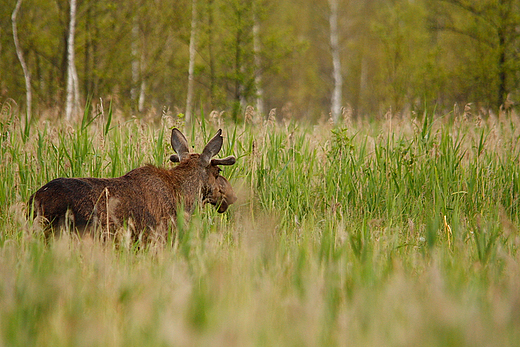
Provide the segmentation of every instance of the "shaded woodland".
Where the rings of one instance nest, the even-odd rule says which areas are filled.
[[[188,102],[196,115],[217,110],[236,120],[244,120],[248,109],[265,118],[270,112],[276,116],[313,121],[329,117],[334,103],[352,117],[381,117],[387,113],[421,112],[428,107],[443,112],[462,110],[467,103],[477,112],[485,114],[511,108],[519,98],[520,70],[520,0],[489,0],[477,1],[455,0],[297,0],[197,0],[155,1],[31,0],[1,0],[0,13],[0,103],[26,111],[28,99],[34,116],[65,117],[68,97],[75,91],[76,103],[83,107],[87,102],[109,104],[128,115],[160,115],[165,112],[186,113]],[[74,2],[75,28],[71,36],[71,6]],[[75,70],[70,70],[71,52]],[[26,72],[21,64],[20,55],[25,62]]]

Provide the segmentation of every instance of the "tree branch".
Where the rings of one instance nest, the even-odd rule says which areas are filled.
[[[26,96],[27,122],[31,119],[32,96],[31,85],[31,79],[30,74],[21,49],[18,36],[17,23],[17,16],[21,6],[23,0],[18,0],[15,7],[11,17],[12,22],[13,38],[15,46],[16,53],[21,64],[25,80],[26,92]]]

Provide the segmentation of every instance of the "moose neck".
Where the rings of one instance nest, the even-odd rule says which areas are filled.
[[[182,198],[182,202],[184,205],[186,211],[192,212],[196,202],[201,203],[203,199],[203,192],[204,182],[208,180],[206,170],[200,167],[198,160],[188,160],[182,162],[177,166],[171,169],[170,172],[177,195]]]

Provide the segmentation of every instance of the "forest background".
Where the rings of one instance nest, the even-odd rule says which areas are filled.
[[[265,118],[270,112],[276,116],[314,121],[329,117],[335,89],[343,112],[356,117],[380,117],[387,113],[421,112],[426,108],[435,108],[443,112],[462,111],[468,103],[477,112],[485,114],[512,107],[519,96],[520,70],[520,1],[514,0],[368,0],[203,0],[105,1],[77,0],[75,15],[74,62],[77,73],[77,103],[84,106],[89,99],[93,104],[110,103],[125,114],[142,114],[185,113],[188,99],[195,112],[225,111],[226,117],[242,120],[249,105]],[[72,0],[1,0],[0,13],[0,102],[14,104],[21,110],[27,110],[26,81],[13,38],[14,23],[30,82],[33,114],[51,118],[64,117],[66,104]],[[187,99],[189,76],[193,81],[191,96]],[[190,61],[190,41],[194,52]]]

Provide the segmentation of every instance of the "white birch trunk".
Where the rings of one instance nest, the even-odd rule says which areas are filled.
[[[189,58],[188,81],[188,85],[186,107],[185,121],[189,124],[191,122],[193,105],[194,81],[194,68],[195,64],[196,44],[197,16],[197,0],[192,0],[192,11],[191,28],[189,50]]]
[[[337,124],[341,115],[342,93],[342,88],[343,80],[341,70],[340,51],[338,33],[338,0],[329,0],[330,10],[329,25],[330,23],[330,38],[333,69],[333,73],[334,87],[331,100],[331,114],[333,122]]]
[[[23,72],[25,81],[26,93],[26,109],[27,121],[31,120],[32,97],[31,82],[31,77],[21,49],[18,37],[17,26],[17,16],[21,6],[23,0],[18,0],[17,2],[11,18],[12,22],[13,38],[15,46],[17,56],[19,60],[22,67]]]
[[[260,52],[261,50],[259,36],[259,30],[260,28],[257,15],[254,12],[253,35],[253,42],[254,60],[256,71],[255,76],[256,98],[256,104],[257,114],[263,117],[264,115],[264,101],[263,97],[264,93],[262,86],[262,80],[261,61]]]
[[[132,36],[131,51],[132,55],[131,72],[132,78],[131,99],[133,103],[137,100],[137,87],[139,80],[139,66],[138,51],[139,29],[137,19],[138,18],[134,17],[132,29]]]
[[[138,110],[141,114],[144,110],[145,94],[146,84],[144,78],[142,78],[138,102]],[[142,75],[142,68],[141,70],[141,77]]]
[[[141,113],[144,111],[145,94],[146,86],[145,81],[143,77],[144,63],[145,56],[144,55],[144,49],[141,48],[141,54],[139,54],[140,49],[139,40],[139,27],[137,17],[134,17],[133,25],[132,30],[132,42],[131,46],[132,58],[131,70],[132,74],[132,79],[131,98],[134,103],[137,101],[137,111]],[[138,84],[140,85],[138,94]]]
[[[69,32],[67,44],[68,53],[67,56],[68,65],[67,78],[66,112],[66,120],[69,121],[72,119],[72,115],[78,112],[79,108],[79,85],[77,73],[75,65],[75,50],[74,46],[76,21],[76,0],[70,0],[70,15]]]

